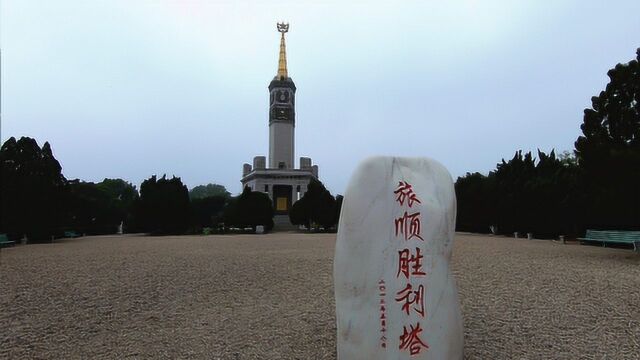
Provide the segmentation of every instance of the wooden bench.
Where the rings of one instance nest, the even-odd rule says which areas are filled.
[[[15,241],[10,241],[7,235],[5,234],[0,234],[0,247],[7,246],[15,244]]]
[[[605,231],[597,230],[587,230],[584,238],[579,238],[581,243],[590,242],[601,242],[604,247],[608,243],[619,243],[632,244],[636,252],[640,250],[640,231],[617,231],[609,230]]]
[[[64,231],[64,237],[67,238],[75,238],[83,236],[79,234],[74,231]]]

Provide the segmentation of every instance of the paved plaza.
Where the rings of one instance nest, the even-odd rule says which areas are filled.
[[[303,359],[335,359],[335,317],[332,274],[335,234],[276,233],[267,235],[191,236],[161,237],[131,236],[105,236],[60,240],[53,244],[19,246],[1,249],[0,257],[0,358],[114,358]],[[464,234],[456,234],[452,267],[458,283],[465,326],[465,356],[472,359],[638,359],[640,352],[640,256],[628,250],[566,244],[542,240],[527,240]]]

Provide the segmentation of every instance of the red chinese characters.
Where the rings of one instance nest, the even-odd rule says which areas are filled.
[[[400,346],[399,346],[401,350],[406,350],[408,349],[411,355],[416,355],[420,353],[423,349],[427,349],[430,347],[419,338],[420,334],[423,330],[420,326],[419,322],[415,327],[410,325],[408,330],[406,326],[403,327],[403,333],[400,337]]]
[[[407,280],[406,284],[396,293],[395,300],[403,312],[409,317],[413,312],[424,318],[426,314],[425,305],[425,286],[421,284],[417,286],[410,281],[413,279],[426,276],[423,266],[423,257],[420,247],[410,248],[406,247],[398,250],[398,267],[396,278]],[[411,213],[405,210],[401,217],[394,219],[395,237],[401,237],[408,242],[412,240],[424,241],[421,235],[421,213],[417,211]],[[414,324],[403,325],[403,333],[399,338],[400,343],[399,350],[409,350],[410,355],[417,355],[430,348],[421,338],[422,329],[419,321]],[[397,202],[402,207],[406,205],[410,209],[416,204],[422,203],[415,193],[411,184],[401,180],[394,192]]]
[[[411,208],[415,202],[420,203],[422,202],[417,198],[415,193],[414,193],[411,185],[404,181],[400,181],[394,193],[397,197],[396,196],[396,201],[400,203],[401,207],[406,200],[408,206]]]
[[[420,235],[421,229],[420,212],[409,214],[405,211],[402,217],[395,219],[395,235],[403,234],[405,240],[409,240],[413,238],[423,239]]]
[[[422,265],[422,261],[423,257],[421,254],[420,248],[416,247],[415,250],[416,250],[415,255],[411,254],[410,250],[406,248],[398,252],[399,254],[399,258],[397,276],[398,278],[402,273],[406,279],[409,279],[410,275],[418,276],[422,276],[427,274],[423,271]]]
[[[414,290],[413,286],[409,282],[404,289],[397,293],[396,301],[403,303],[402,310],[409,316],[410,308],[413,304],[413,310],[419,314],[423,317],[425,316],[424,301],[424,285],[419,285],[417,289]]]
[[[385,300],[386,292],[386,288],[385,281],[381,278],[378,284],[380,303],[380,331],[381,335],[380,340],[380,345],[382,348],[386,348],[386,344],[387,340],[386,335],[386,304]]]

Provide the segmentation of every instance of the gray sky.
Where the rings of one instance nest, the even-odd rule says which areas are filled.
[[[354,166],[370,155],[429,156],[443,163],[455,177],[474,171],[489,172],[502,157],[510,158],[517,149],[571,150],[579,133],[583,110],[607,84],[606,72],[617,63],[630,61],[640,43],[640,1],[354,1],[131,1],[52,1],[0,0],[0,45],[2,49],[2,141],[11,136],[32,136],[41,144],[49,140],[66,177],[93,181],[119,177],[137,184],[154,173],[180,176],[189,187],[212,182],[223,184],[234,193],[239,192],[242,164],[268,152],[268,84],[277,71],[279,36],[274,23],[284,18],[292,25],[287,37],[289,74],[297,85],[296,158],[309,155],[320,168],[320,178],[334,194],[343,192]]]

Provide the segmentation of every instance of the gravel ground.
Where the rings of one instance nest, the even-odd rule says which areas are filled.
[[[115,358],[300,359],[335,359],[335,323],[332,276],[332,263],[335,235],[280,233],[265,235],[155,237],[132,236],[92,237],[59,241],[54,244],[19,246],[0,251],[0,358]],[[452,266],[458,282],[465,324],[465,356],[470,359],[640,359],[640,256],[629,250],[561,244],[552,242],[457,234]]]

